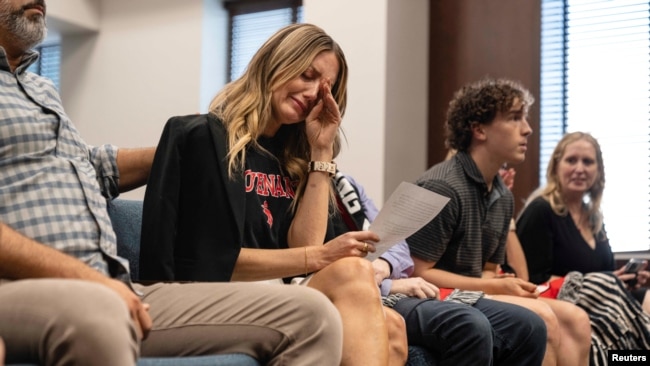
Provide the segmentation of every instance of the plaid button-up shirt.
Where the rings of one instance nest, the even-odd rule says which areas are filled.
[[[26,236],[80,259],[92,267],[108,275],[126,280],[128,276],[128,262],[116,255],[116,238],[107,210],[107,198],[118,196],[117,186],[119,175],[116,163],[117,147],[110,145],[95,147],[86,145],[64,111],[57,90],[51,81],[25,70],[38,58],[37,52],[30,52],[24,57],[13,74],[10,70],[5,51],[0,46],[0,220]]]

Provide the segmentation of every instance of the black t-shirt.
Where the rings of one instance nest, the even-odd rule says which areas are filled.
[[[284,174],[279,161],[273,156],[280,156],[284,139],[279,131],[273,138],[260,137],[257,142],[269,152],[266,152],[252,147],[247,150],[244,177],[246,192],[246,208],[244,234],[244,247],[270,249],[287,248],[287,233],[292,219],[291,206],[295,195],[294,186],[288,175]]]

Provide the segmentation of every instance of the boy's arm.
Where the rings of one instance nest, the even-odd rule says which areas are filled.
[[[515,272],[516,276],[528,282],[529,277],[526,259],[520,242],[515,231],[514,230],[510,230],[507,236],[506,243],[506,256],[508,264]]]
[[[461,275],[439,269],[433,268],[435,262],[426,261],[416,257],[413,257],[415,268],[413,275],[421,277],[439,287],[444,288],[457,288],[463,290],[478,291],[482,291],[488,294],[500,294],[527,297],[537,297],[536,289],[536,285],[518,278],[482,278],[478,278]],[[488,263],[484,269],[484,273],[491,271],[496,274],[496,264]]]
[[[413,276],[421,277],[429,282],[434,284],[439,287],[444,288],[456,288],[465,290],[482,291],[487,292],[490,283],[479,278],[475,278],[456,274],[452,272],[434,268],[436,262],[427,261],[417,257],[413,256],[412,257],[414,264],[414,271]]]

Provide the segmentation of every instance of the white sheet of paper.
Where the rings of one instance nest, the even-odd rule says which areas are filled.
[[[381,210],[368,229],[380,236],[380,241],[375,244],[376,252],[368,254],[366,258],[372,261],[377,258],[391,247],[415,233],[434,218],[448,202],[448,198],[408,182],[402,182],[384,204]]]

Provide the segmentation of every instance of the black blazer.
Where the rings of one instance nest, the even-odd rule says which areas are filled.
[[[140,279],[150,281],[230,281],[243,241],[245,190],[241,177],[231,180],[227,176],[227,135],[222,122],[212,115],[191,115],[170,118],[164,128],[155,156],[144,199],[140,255]]]

